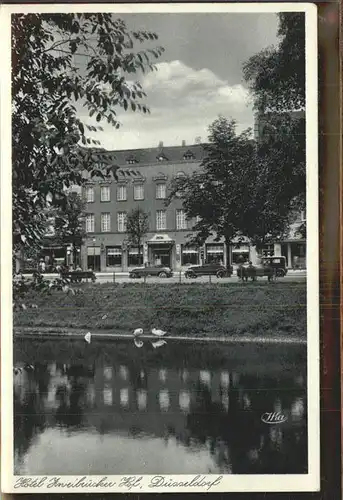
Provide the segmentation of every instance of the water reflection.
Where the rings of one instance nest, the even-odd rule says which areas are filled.
[[[15,474],[131,474],[232,473],[236,474],[307,473],[307,415],[304,373],[280,372],[268,375],[248,374],[243,370],[230,371],[230,356],[225,367],[213,370],[196,368],[171,368],[158,361],[148,367],[130,361],[129,354],[126,365],[98,358],[92,365],[51,363],[35,365],[31,372],[24,371],[14,378],[14,402]],[[287,422],[277,425],[266,425],[261,420],[261,415],[267,411],[281,412],[287,416]],[[63,451],[64,460],[60,460],[59,455]]]

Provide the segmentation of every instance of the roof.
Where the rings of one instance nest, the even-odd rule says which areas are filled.
[[[112,151],[104,150],[98,150],[98,152],[105,156],[113,156],[115,159],[115,163],[121,166],[132,164],[148,165],[163,162],[169,162],[174,163],[194,161],[195,162],[201,162],[205,155],[203,144],[193,144],[195,145],[175,146],[160,146],[151,148],[116,150]]]

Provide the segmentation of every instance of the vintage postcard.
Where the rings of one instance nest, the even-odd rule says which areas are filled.
[[[1,175],[2,483],[4,492],[36,493],[99,492],[224,492],[317,491],[319,487],[319,293],[318,264],[317,53],[317,14],[315,5],[298,3],[179,4],[2,5],[1,9],[2,84],[1,89]]]

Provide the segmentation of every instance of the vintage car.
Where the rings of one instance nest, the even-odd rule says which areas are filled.
[[[196,278],[199,276],[207,276],[212,275],[218,277],[216,278],[230,277],[233,271],[231,266],[228,270],[225,266],[217,263],[210,263],[197,266],[190,266],[185,272],[185,278]]]
[[[260,259],[260,263],[253,265],[251,263],[242,265],[238,267],[237,272],[237,276],[243,280],[248,281],[249,277],[254,281],[259,277],[267,276],[269,281],[278,277],[284,277],[287,273],[286,258],[283,256],[277,256],[273,257],[264,257]]]
[[[160,265],[157,265],[153,266],[147,266],[143,267],[135,268],[130,271],[129,276],[131,278],[140,278],[146,276],[157,276],[161,278],[168,278],[173,276],[173,271],[167,266]]]
[[[68,271],[64,270],[60,272],[60,276],[64,279],[69,281],[72,283],[79,283],[83,281],[81,280],[85,280],[88,281],[89,278],[92,282],[96,282],[96,276],[93,271]]]

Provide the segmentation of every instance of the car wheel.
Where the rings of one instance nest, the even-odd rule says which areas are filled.
[[[162,278],[166,278],[167,277],[167,273],[163,271],[159,273],[158,276],[158,277]]]
[[[224,278],[225,274],[225,272],[223,271],[218,271],[216,274],[217,278]]]
[[[285,271],[281,269],[278,269],[276,275],[279,277],[284,277],[285,275]]]

